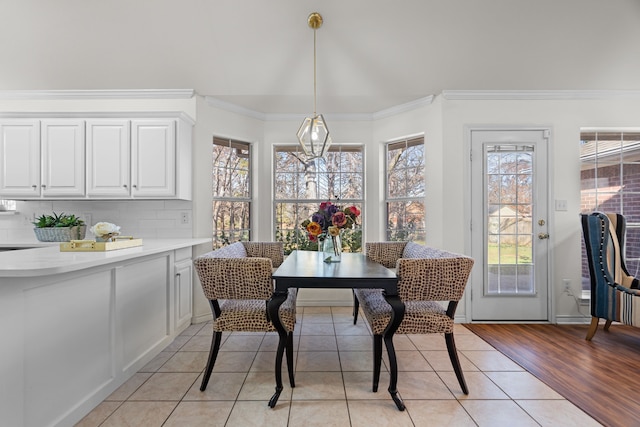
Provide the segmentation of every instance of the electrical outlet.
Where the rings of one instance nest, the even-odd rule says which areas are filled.
[[[180,223],[184,225],[186,225],[190,224],[190,212],[181,212],[180,215]]]
[[[563,279],[564,288],[564,292],[570,293],[571,291],[571,283],[570,279]]]

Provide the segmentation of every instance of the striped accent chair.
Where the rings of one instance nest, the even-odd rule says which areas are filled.
[[[403,245],[401,251],[399,242],[375,242],[366,244],[366,253],[369,258],[388,267],[394,267],[398,278],[398,289],[400,298],[405,305],[405,314],[396,334],[428,334],[435,333],[444,334],[449,357],[462,390],[467,395],[468,391],[456,350],[453,332],[455,311],[465,289],[474,261],[469,257],[409,242]],[[390,320],[392,310],[380,289],[354,289],[354,297],[359,303],[373,333],[374,360],[373,375],[373,392],[377,391],[379,381],[382,352],[382,340],[384,331]]]
[[[594,212],[590,214],[581,214],[581,220],[590,274],[591,288],[591,324],[585,340],[591,340],[596,332],[601,318],[605,320],[604,330],[608,331],[613,321],[634,326],[640,326],[640,300],[639,280],[629,274],[624,261],[624,248],[626,229],[626,221],[623,215],[615,213]]]
[[[202,392],[206,389],[220,346],[223,331],[255,332],[275,332],[275,328],[268,317],[267,304],[274,290],[272,275],[273,270],[284,261],[283,242],[237,242],[232,244],[199,256],[193,261],[205,296],[209,301],[213,316],[213,334],[209,356],[200,389]],[[285,347],[290,383],[294,387],[293,366],[293,333],[296,316],[296,289],[290,289],[287,300],[280,306],[280,318],[288,333],[288,339]]]

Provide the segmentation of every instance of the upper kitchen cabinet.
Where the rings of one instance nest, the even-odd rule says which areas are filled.
[[[40,121],[27,119],[1,119],[0,124],[0,195],[5,198],[39,197],[41,189],[40,168]]]
[[[132,165],[131,184],[133,197],[148,197],[153,198],[174,196],[176,192],[176,130],[174,120],[137,120],[132,122],[132,146],[131,155]]]
[[[80,120],[56,119],[45,120],[1,119],[0,124],[2,160],[0,167],[0,198],[29,199],[38,198],[85,197],[84,121]]]
[[[33,199],[171,199],[192,200],[191,172],[192,135],[193,123],[186,115],[178,114],[165,115],[148,114],[137,117],[127,117],[111,114],[101,116],[93,114],[91,118],[11,119],[0,119],[1,152],[0,167],[0,198],[28,200]]]
[[[87,175],[87,194],[89,198],[109,197],[114,198],[127,198],[131,197],[130,168],[131,164],[130,121],[119,119],[93,119],[86,122]]]
[[[59,119],[49,119],[41,121],[41,194],[43,198],[74,197],[83,197],[85,193],[85,129],[83,120]]]
[[[181,119],[165,118],[154,118],[150,119],[99,119],[87,120],[87,196],[91,199],[191,199],[191,145],[192,125]]]

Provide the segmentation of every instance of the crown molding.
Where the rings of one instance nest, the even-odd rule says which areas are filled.
[[[389,117],[404,112],[413,110],[433,103],[434,95],[429,96],[373,113],[334,113],[322,114],[329,121],[371,121]],[[263,113],[220,100],[211,96],[204,96],[208,105],[228,111],[264,121],[301,121],[308,115],[293,113]]]
[[[209,106],[217,108],[249,117],[259,120],[266,121],[266,114],[253,110],[230,103],[216,98],[211,96],[204,96],[205,100]]]
[[[405,112],[420,108],[426,106],[433,104],[434,96],[430,95],[425,97],[412,101],[392,107],[373,113],[372,117],[374,121],[375,120],[386,118]]]
[[[527,90],[509,91],[471,90],[467,91],[463,90],[447,90],[442,92],[443,98],[447,100],[596,100],[619,99],[640,99],[640,90]]]
[[[112,111],[100,112],[90,111],[79,111],[75,112],[67,111],[62,112],[0,112],[0,118],[5,119],[40,119],[63,118],[86,119],[100,118],[101,119],[138,119],[175,118],[183,120],[191,125],[195,125],[195,120],[187,113],[180,111],[118,111],[116,112]]]
[[[171,89],[167,90],[153,89],[145,90],[44,90],[40,91],[36,90],[18,91],[12,90],[0,91],[0,100],[48,100],[71,99],[191,99],[195,94],[195,90],[191,89]]]

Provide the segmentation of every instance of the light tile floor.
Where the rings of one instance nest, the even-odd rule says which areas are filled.
[[[465,396],[461,391],[447,355],[444,337],[440,335],[399,335],[394,338],[399,366],[398,390],[407,407],[405,412],[398,411],[386,390],[389,377],[384,365],[378,393],[371,392],[372,366],[372,337],[363,317],[354,326],[350,307],[299,307],[294,341],[295,389],[289,387],[285,361],[283,375],[284,389],[274,410],[266,406],[275,386],[273,368],[277,339],[276,333],[226,333],[206,392],[199,392],[201,377],[207,359],[211,336],[211,323],[192,325],[167,348],[98,406],[76,426],[110,426],[274,426],[366,426],[549,426],[600,426],[596,421],[461,325],[456,325],[455,336],[461,362],[470,393]]]

